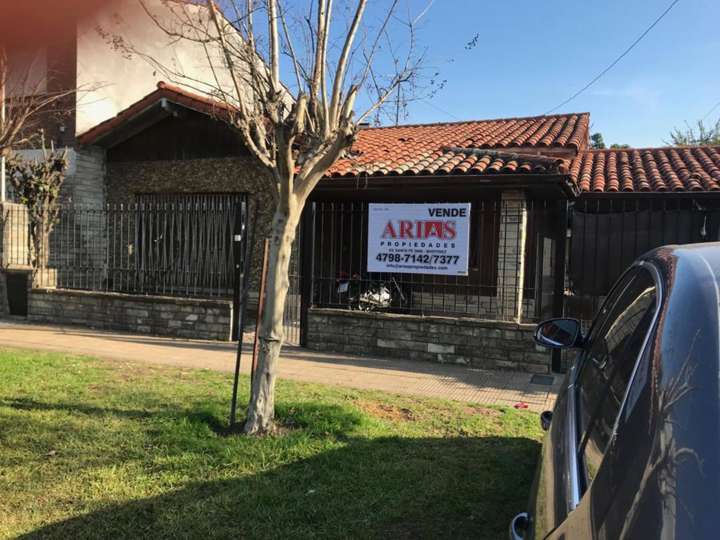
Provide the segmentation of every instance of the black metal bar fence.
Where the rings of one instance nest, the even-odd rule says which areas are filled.
[[[64,206],[60,209],[59,217],[47,239],[41,242],[35,280],[37,285],[69,289],[135,294],[192,297],[231,297],[234,292],[237,271],[233,243],[237,227],[246,214],[246,203],[244,194],[201,194],[197,195],[151,195],[138,197],[138,202],[95,208]],[[28,235],[16,235],[11,242],[11,249],[30,262],[31,242]],[[15,219],[27,219],[22,207],[17,207]]]
[[[416,314],[464,316],[495,320],[518,320],[533,321],[552,314],[556,264],[554,260],[557,237],[557,218],[565,202],[557,201],[509,201],[496,198],[471,200],[468,276],[373,272],[368,271],[368,202],[325,201],[312,203],[306,228],[314,231],[312,262],[305,264],[312,272],[312,284],[306,288],[312,292],[312,304],[317,307],[363,309],[358,299],[385,286],[392,298],[385,311]]]
[[[571,235],[565,303],[566,315],[581,319],[587,323],[591,321],[612,285],[622,273],[637,257],[650,250],[664,245],[687,244],[720,240],[720,198],[690,197],[623,198],[615,196],[580,199],[574,203],[571,218]]]
[[[615,280],[635,258],[657,246],[720,240],[720,200],[706,197],[658,197],[654,198],[590,197],[573,202],[540,200],[511,201],[496,196],[449,201],[471,203],[468,274],[464,276],[375,272],[368,272],[368,201],[318,201],[309,203],[292,252],[285,320],[286,342],[298,345],[302,340],[302,321],[310,306],[359,309],[358,298],[383,286],[390,290],[391,302],[381,309],[391,312],[533,322],[564,313],[589,322]],[[40,242],[40,253],[34,253],[27,210],[21,205],[3,206],[3,265],[5,269],[35,266],[35,285],[120,293],[190,297],[233,297],[237,270],[233,240],[248,212],[245,194],[169,194],[137,196],[137,203],[96,208],[64,206],[50,235]]]
[[[0,231],[2,235],[0,239],[0,261],[3,269],[24,268],[31,268],[31,250],[30,221],[27,209],[22,204],[6,204],[0,207]]]

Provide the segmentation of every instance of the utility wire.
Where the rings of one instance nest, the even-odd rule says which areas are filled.
[[[439,107],[432,103],[429,99],[424,99],[424,97],[421,101],[432,108],[439,112],[448,116],[457,121],[461,120],[459,117],[448,111]]]
[[[701,120],[702,121],[706,120],[719,106],[720,108],[720,101],[714,105],[703,117]]]
[[[549,110],[545,114],[547,115],[557,110],[576,98],[596,82],[609,71],[636,46],[667,14],[680,0],[674,0],[665,10],[628,48],[600,73],[582,88],[560,104]]]

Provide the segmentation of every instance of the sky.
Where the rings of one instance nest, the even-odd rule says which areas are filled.
[[[405,123],[420,123],[535,115],[544,114],[581,88],[615,59],[670,5],[671,0],[607,0],[592,2],[584,0],[435,0],[418,27],[418,41],[428,47],[426,63],[448,82],[431,100],[410,103]],[[720,101],[720,0],[680,0],[658,25],[616,66],[589,89],[556,112],[591,112],[591,132],[601,132],[607,145],[615,143],[642,147],[663,145],[673,127],[698,120]],[[714,123],[720,116],[719,105],[705,121]],[[421,10],[430,0],[411,0],[416,9]],[[477,46],[465,48],[477,33]]]

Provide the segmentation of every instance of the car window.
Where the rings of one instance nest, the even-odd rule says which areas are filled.
[[[604,453],[610,441],[619,410],[644,341],[651,325],[657,302],[657,292],[655,282],[648,270],[640,268],[628,278],[625,287],[621,289],[615,302],[608,306],[604,321],[595,327],[583,359],[577,383],[578,409],[580,442],[578,451],[580,460],[585,466],[587,485],[591,482],[597,472]]]

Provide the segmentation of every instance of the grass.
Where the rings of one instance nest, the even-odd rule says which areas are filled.
[[[521,411],[283,381],[279,384],[277,413],[286,430],[280,435],[261,439],[221,435],[226,420],[231,382],[228,374],[114,362],[82,357],[2,349],[0,353],[0,538],[339,538],[504,538],[509,519],[525,505],[539,449],[540,432],[536,415]]]

